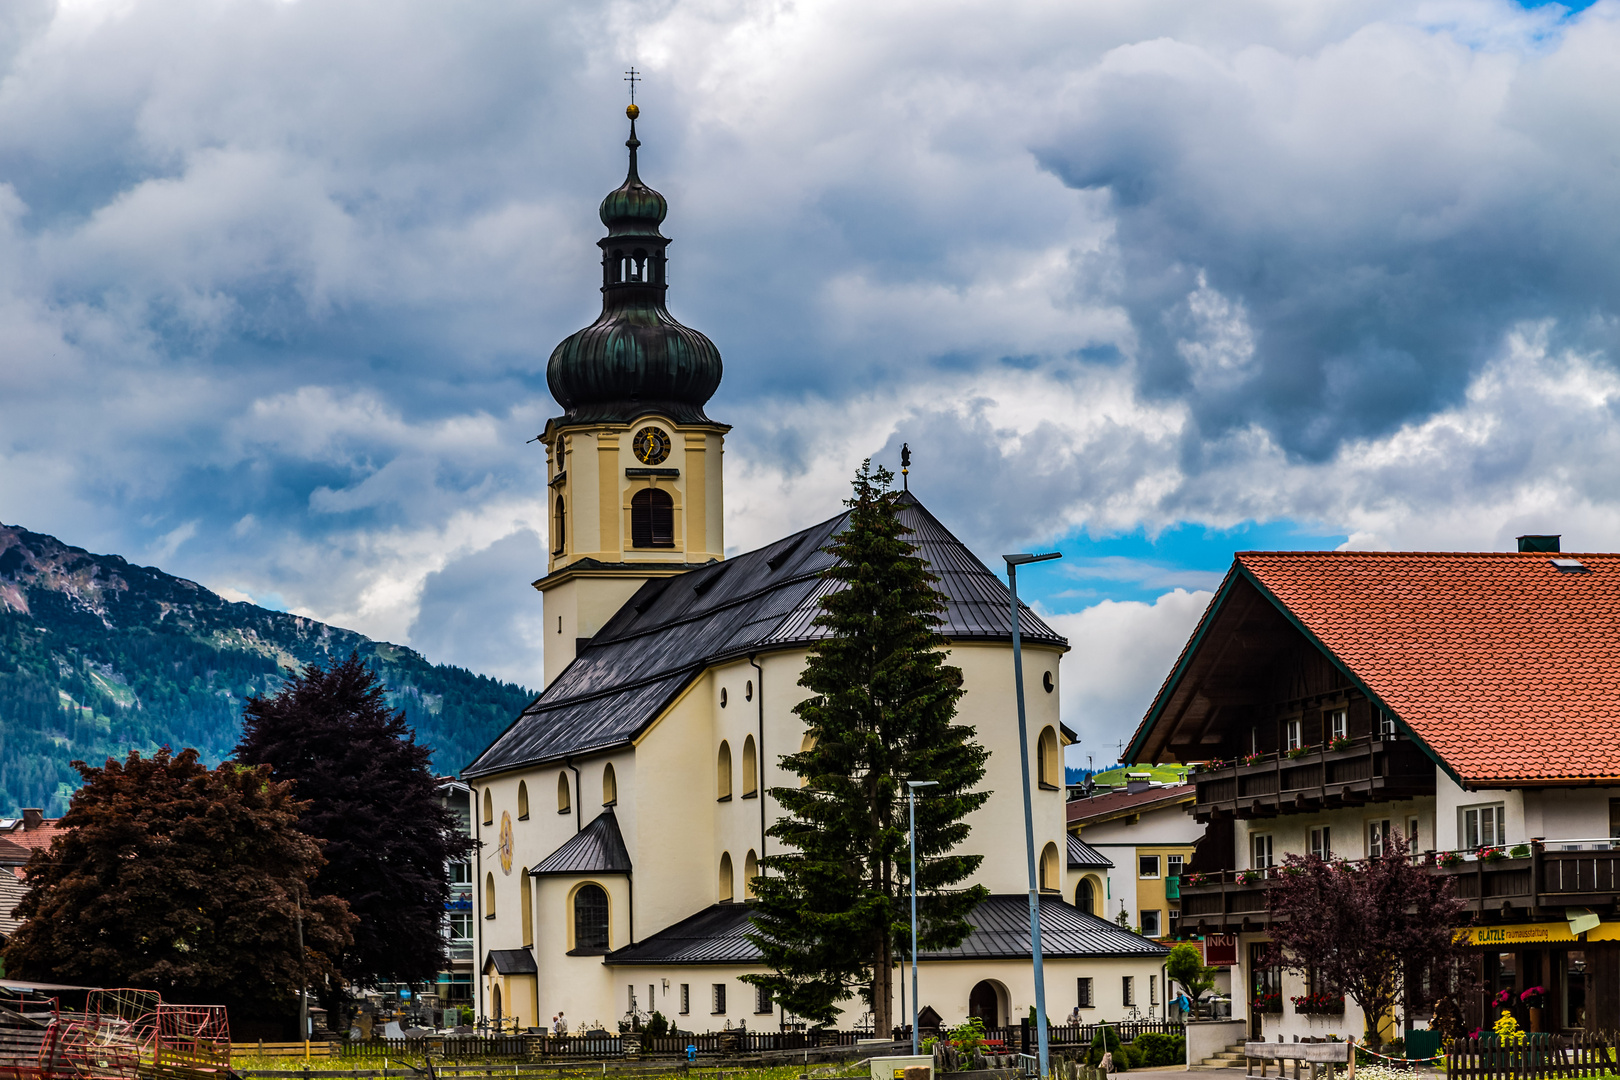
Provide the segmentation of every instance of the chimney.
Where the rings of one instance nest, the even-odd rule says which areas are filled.
[[[1560,543],[1561,533],[1551,535],[1522,535],[1517,537],[1517,550],[1521,553],[1557,553],[1561,551]]]
[[[35,808],[25,808],[21,810],[24,830],[29,831],[40,828],[43,824],[43,814],[41,809]]]

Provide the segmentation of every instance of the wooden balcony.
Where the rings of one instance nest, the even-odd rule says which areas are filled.
[[[1467,913],[1488,922],[1562,919],[1569,906],[1620,915],[1620,841],[1552,841],[1496,849],[1483,857],[1475,853],[1419,854],[1432,873],[1453,878],[1458,896],[1467,901]],[[1268,921],[1266,902],[1271,879],[1281,869],[1274,867],[1267,871],[1223,871],[1183,877],[1180,882],[1181,908],[1179,927],[1182,933],[1231,933],[1263,929]]]
[[[1201,824],[1219,816],[1250,819],[1435,795],[1435,765],[1415,743],[1397,736],[1356,738],[1336,750],[1323,745],[1306,748],[1295,756],[1284,753],[1263,754],[1214,768],[1202,768],[1193,778],[1197,787],[1193,814]]]

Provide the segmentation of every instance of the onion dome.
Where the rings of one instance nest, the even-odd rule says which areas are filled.
[[[704,334],[678,323],[666,310],[666,249],[670,241],[658,231],[668,211],[664,196],[642,183],[637,170],[636,106],[630,106],[629,168],[625,182],[603,199],[599,215],[609,234],[597,242],[603,253],[603,311],[591,325],[572,334],[555,348],[548,363],[547,378],[551,393],[565,411],[561,423],[628,422],[648,413],[659,413],[678,423],[712,423],[702,409],[719,385],[723,368],[718,350]]]

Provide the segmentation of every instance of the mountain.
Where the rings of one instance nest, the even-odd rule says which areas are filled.
[[[197,747],[211,765],[229,755],[237,740],[245,699],[275,690],[302,665],[359,653],[382,679],[391,706],[403,709],[420,742],[433,748],[436,769],[455,774],[500,732],[533,696],[530,691],[458,668],[432,664],[415,651],[302,617],[225,599],[193,582],[110,555],[95,555],[50,536],[0,524],[0,816],[15,816],[21,807],[43,807],[51,817],[63,811],[79,779],[69,763],[76,758],[96,764],[136,749],[147,753],[163,745]]]

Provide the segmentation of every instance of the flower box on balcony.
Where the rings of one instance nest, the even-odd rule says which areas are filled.
[[[1278,993],[1258,993],[1251,999],[1251,1007],[1255,1012],[1278,1014],[1282,1013],[1282,995]]]
[[[1291,998],[1295,1013],[1305,1015],[1343,1015],[1345,1011],[1345,997],[1341,994],[1330,994],[1325,992],[1299,996]]]

